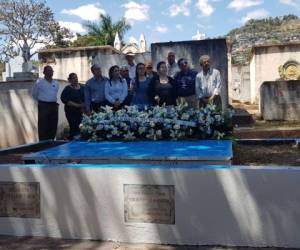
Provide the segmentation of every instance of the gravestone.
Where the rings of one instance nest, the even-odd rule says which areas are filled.
[[[170,224],[175,224],[175,201],[174,203],[175,192],[174,185],[169,186],[167,185],[146,185],[124,184],[124,202],[125,206],[124,213],[125,222],[128,223],[132,222],[143,223]]]
[[[288,81],[282,80],[280,81],[275,81],[265,82],[261,85],[260,92],[260,107],[262,116],[264,120],[275,120],[300,121],[300,80],[292,80]]]
[[[29,218],[40,218],[40,190],[39,183],[17,182],[0,182],[0,217],[6,217]]]

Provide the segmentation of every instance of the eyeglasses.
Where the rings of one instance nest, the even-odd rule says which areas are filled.
[[[181,60],[180,65],[187,65],[189,63],[185,60],[183,61],[182,62]]]
[[[154,67],[150,66],[145,67],[148,69],[152,69]]]

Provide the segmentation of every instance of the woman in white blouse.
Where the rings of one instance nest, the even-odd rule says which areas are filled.
[[[109,70],[109,80],[105,85],[105,97],[109,104],[116,110],[120,109],[123,105],[128,93],[128,87],[125,79],[121,78],[120,74],[120,70],[118,66],[114,64]]]

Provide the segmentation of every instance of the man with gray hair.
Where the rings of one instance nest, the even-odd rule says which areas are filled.
[[[123,65],[120,69],[120,74],[122,78],[126,80],[128,91],[127,97],[126,98],[123,103],[124,103],[125,107],[127,105],[129,106],[131,104],[132,96],[133,98],[132,94],[133,94],[130,88],[131,78],[129,76],[129,70],[127,65]]]
[[[93,77],[87,81],[84,89],[85,93],[85,104],[86,112],[88,115],[92,111],[98,112],[101,106],[105,106],[106,105],[105,92],[105,83],[109,81],[108,78],[102,76],[101,67],[97,64],[93,64],[91,68],[91,71],[93,75]]]
[[[210,67],[210,58],[208,55],[204,55],[200,57],[200,65],[202,69],[203,70],[199,72],[196,77],[195,87],[196,95],[197,96],[199,100],[199,104],[200,108],[204,107],[208,104],[210,103],[215,105],[219,108],[221,109],[222,107],[222,103],[220,94],[221,92],[221,78],[219,70]]]
[[[167,72],[168,76],[172,77],[172,79],[179,70],[179,68],[175,59],[175,53],[171,51],[168,53],[167,60]]]

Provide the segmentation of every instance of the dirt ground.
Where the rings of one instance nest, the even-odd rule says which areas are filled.
[[[193,246],[168,246],[164,245],[144,244],[131,244],[112,242],[93,241],[83,240],[66,240],[46,238],[34,237],[22,237],[0,236],[0,250],[63,250],[256,250],[260,249],[271,250],[279,250],[283,248],[268,248],[234,247],[208,246],[195,247]],[[284,248],[287,250],[292,250],[292,248]]]
[[[240,144],[234,145],[233,152],[234,157],[233,158],[233,165],[273,165],[294,166],[300,166],[300,148],[295,147],[293,144],[269,145],[245,145]]]

